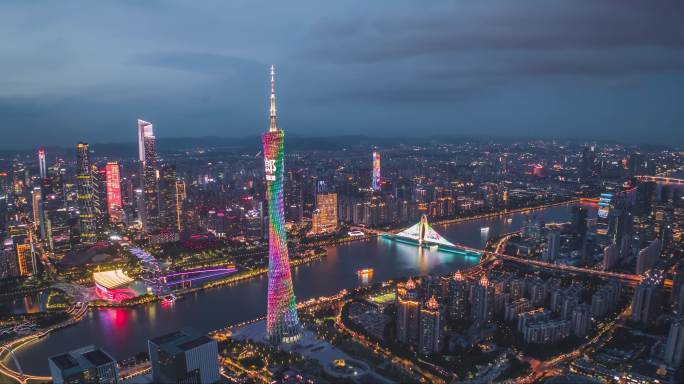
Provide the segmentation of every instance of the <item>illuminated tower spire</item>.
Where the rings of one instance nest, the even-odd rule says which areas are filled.
[[[271,66],[270,125],[269,130],[262,135],[262,139],[264,158],[264,169],[266,185],[266,196],[268,208],[269,232],[269,254],[267,308],[267,322],[266,329],[269,340],[275,344],[295,342],[300,339],[301,334],[292,282],[288,251],[284,215],[283,173],[284,165],[284,131],[278,128],[276,122],[274,66]]]
[[[277,126],[276,117],[276,109],[275,86],[275,70],[274,65],[271,65],[270,70],[270,76],[271,76],[270,80],[271,84],[270,103],[270,122],[269,131],[272,132],[278,130]]]

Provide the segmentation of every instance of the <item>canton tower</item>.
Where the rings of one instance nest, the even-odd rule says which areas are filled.
[[[269,131],[262,135],[266,185],[266,195],[268,207],[269,231],[269,259],[267,309],[267,335],[270,341],[275,344],[296,342],[302,336],[296,308],[296,302],[293,290],[284,219],[283,186],[284,150],[284,131],[277,127],[276,119],[274,66],[271,66],[270,121]]]

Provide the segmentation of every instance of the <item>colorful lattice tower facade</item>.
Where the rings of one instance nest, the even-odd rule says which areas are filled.
[[[292,281],[286,234],[284,212],[283,173],[284,163],[284,131],[276,127],[276,119],[274,83],[274,68],[271,66],[271,73],[270,126],[269,131],[262,135],[266,185],[266,195],[268,206],[269,234],[269,259],[267,305],[267,334],[270,341],[275,344],[296,342],[301,336],[301,328],[299,323]]]
[[[381,172],[380,153],[376,151],[373,151],[372,156],[372,189],[375,191],[379,191],[381,188]]]

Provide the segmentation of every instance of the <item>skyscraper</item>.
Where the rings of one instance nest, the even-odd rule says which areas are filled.
[[[160,170],[159,191],[160,201],[160,228],[169,231],[179,231],[180,227],[178,209],[177,184],[177,176],[175,166],[171,165],[163,165]]]
[[[145,231],[149,233],[158,229],[159,223],[159,203],[157,179],[157,163],[156,140],[152,123],[138,119],[138,141],[139,159],[141,167],[140,171],[142,195],[142,206],[140,210],[140,217]]]
[[[684,318],[680,317],[672,321],[666,344],[664,358],[666,363],[675,368],[680,366],[684,360]]]
[[[373,151],[372,156],[372,189],[375,191],[379,191],[381,188],[381,172],[380,153],[376,151]]]
[[[413,280],[409,279],[405,284],[397,284],[396,301],[397,305],[396,322],[396,328],[397,340],[401,343],[412,346],[417,344],[419,339],[419,324],[420,306],[419,297],[416,284]]]
[[[442,315],[438,304],[434,296],[432,296],[420,311],[420,325],[418,349],[420,354],[427,355],[439,352],[441,348],[443,336],[442,327]]]
[[[137,122],[138,150],[139,158],[138,158],[141,163],[145,163],[145,137],[154,137],[153,124],[144,120],[138,119]]]
[[[38,151],[39,172],[41,179],[45,179],[47,175],[46,170],[47,172],[46,165],[46,153],[44,148],[40,148]]]
[[[560,254],[560,239],[561,241],[560,231],[556,230],[549,230],[547,237],[547,260],[552,262],[558,258]]]
[[[108,162],[105,167],[106,181],[107,211],[111,222],[120,222],[122,219],[122,202],[121,195],[120,172],[118,162]]]
[[[297,314],[296,301],[293,290],[285,227],[283,186],[284,148],[284,131],[277,127],[276,116],[274,66],[271,67],[270,122],[269,131],[262,135],[264,159],[266,188],[266,197],[268,205],[269,233],[269,257],[267,307],[267,333],[270,341],[277,344],[283,342],[296,342],[301,336],[301,330]]]
[[[41,187],[34,187],[32,191],[32,202],[33,224],[36,231],[40,236],[41,240],[46,238],[46,234],[44,218],[43,199],[41,189]]]
[[[77,145],[77,178],[78,198],[80,241],[84,244],[92,244],[96,242],[96,220],[97,218],[96,195],[91,166],[89,159],[89,147],[87,143],[79,142]]]

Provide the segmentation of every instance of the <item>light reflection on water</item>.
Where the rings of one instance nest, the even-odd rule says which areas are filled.
[[[92,312],[79,323],[49,336],[43,341],[28,346],[17,354],[25,370],[30,373],[48,374],[47,357],[88,344],[94,344],[103,348],[119,359],[126,358],[146,349],[146,340],[178,329],[185,326],[191,326],[205,332],[265,315],[267,279],[262,276],[247,281],[187,296],[166,307],[156,304],[130,309],[117,309]],[[374,270],[372,278],[374,282],[413,275],[433,273],[446,274],[477,264],[478,258],[438,250],[420,249],[415,246],[379,238],[350,243],[328,248],[328,256],[319,261],[293,268],[292,277],[297,300],[302,301],[313,297],[336,294],[340,289],[356,287],[362,284],[357,273],[359,269],[370,268]],[[435,229],[447,239],[480,250],[488,240],[481,235],[480,227],[490,226],[489,236],[494,236],[520,228],[526,216],[517,213],[509,224],[504,217],[472,221],[446,226],[434,225]],[[572,207],[564,206],[536,212],[534,216],[550,221],[568,221]]]

